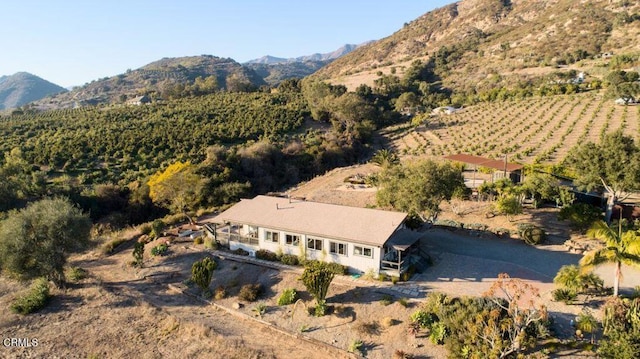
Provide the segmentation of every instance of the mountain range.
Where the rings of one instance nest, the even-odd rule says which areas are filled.
[[[0,110],[19,107],[30,102],[35,101],[50,95],[66,92],[67,90],[59,86],[27,72],[19,72],[10,76],[0,76]]]
[[[5,104],[4,108],[16,107],[35,100],[34,106],[41,109],[64,108],[111,103],[120,103],[152,91],[161,95],[170,95],[171,91],[181,91],[184,87],[194,83],[197,78],[213,78],[217,88],[223,89],[246,90],[266,85],[276,86],[285,79],[306,77],[332,61],[358,47],[360,45],[345,45],[335,51],[324,54],[315,54],[282,61],[262,61],[256,60],[241,64],[232,59],[207,55],[161,59],[134,70],[129,70],[125,73],[96,80],[68,91],[56,85],[48,92],[29,84],[28,73],[21,73],[11,81],[12,89],[22,89],[22,91],[12,90],[10,100]],[[21,84],[21,78],[26,82]]]
[[[326,53],[317,53],[310,55],[293,58],[281,58],[268,55],[260,58],[248,61],[247,64],[263,64],[268,65],[288,63],[321,62],[329,62],[345,55],[362,46],[367,44],[373,41],[369,41],[362,44],[346,44],[332,52]]]
[[[360,45],[346,45],[331,53],[288,58],[267,56],[241,64],[233,60],[209,55],[163,59],[123,74],[97,80],[70,91],[38,101],[38,108],[51,108],[123,102],[128,98],[151,92],[162,93],[193,82],[198,77],[214,79],[218,88],[226,89],[230,86],[250,87],[275,86],[286,78],[303,77],[345,85],[352,90],[362,84],[372,85],[384,75],[395,74],[401,77],[416,60],[429,63],[437,76],[434,83],[458,93],[478,93],[482,91],[549,81],[546,77],[573,69],[602,80],[610,69],[608,59],[619,55],[618,69],[638,69],[640,61],[640,2],[624,0],[462,0],[427,13],[408,23],[388,37]],[[16,95],[6,96],[7,78],[0,79],[0,102],[5,108],[22,104],[38,96],[17,100]]]

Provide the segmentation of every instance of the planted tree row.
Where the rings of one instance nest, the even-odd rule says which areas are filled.
[[[3,118],[0,122],[0,154],[19,147],[25,159],[30,163],[70,173],[87,173],[99,170],[112,181],[118,181],[128,172],[132,175],[139,172],[146,173],[176,159],[200,161],[205,158],[205,148],[215,144],[230,144],[265,138],[276,138],[300,127],[309,113],[305,101],[300,94],[230,93],[217,93],[212,95],[178,100],[150,105],[109,108],[90,108],[50,111],[33,114],[20,114]]]
[[[518,161],[525,163],[555,163],[563,160],[570,148],[586,141],[597,141],[605,135],[620,129],[625,133],[637,137],[640,126],[640,111],[633,107],[618,105],[596,93],[572,95],[529,99],[496,103],[485,103],[469,107],[449,115],[441,115],[429,118],[426,122],[426,131],[421,125],[413,132],[404,133],[402,137],[388,137],[396,150],[403,154],[434,156],[441,156],[458,153],[465,153],[490,157],[501,157],[505,154]],[[438,139],[437,143],[429,139]]]

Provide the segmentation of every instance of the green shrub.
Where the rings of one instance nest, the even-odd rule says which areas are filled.
[[[278,261],[278,255],[275,253],[265,249],[260,249],[255,252],[255,254],[256,258],[269,261]]]
[[[168,250],[168,245],[165,243],[163,243],[152,248],[151,251],[151,255],[154,256],[163,256],[167,254]]]
[[[403,297],[399,299],[398,300],[397,302],[402,306],[406,308],[407,307],[409,303],[408,304],[408,299],[404,297]]]
[[[452,220],[446,219],[444,220],[436,220],[432,223],[436,226],[442,226],[456,228],[462,228],[463,226],[463,224],[459,222]]]
[[[241,287],[238,297],[243,300],[248,302],[252,302],[256,300],[263,292],[263,285],[259,284],[247,284]]]
[[[197,261],[192,264],[191,275],[191,279],[202,291],[203,298],[211,295],[208,288],[211,282],[213,271],[217,268],[217,264],[211,257],[207,257],[199,261]]]
[[[434,322],[437,322],[437,317],[432,313],[423,310],[419,310],[415,312],[410,316],[410,319],[412,323],[416,323],[423,329],[429,328]]]
[[[44,307],[48,301],[50,297],[49,285],[46,279],[42,278],[38,278],[33,283],[27,293],[16,298],[10,306],[11,311],[18,314],[26,315],[37,311]]]
[[[577,297],[577,295],[575,291],[570,289],[564,288],[560,288],[552,291],[552,294],[554,301],[560,301],[566,303],[564,304],[569,304],[573,302]]]
[[[349,352],[354,353],[361,353],[363,344],[364,343],[360,340],[353,340],[350,344],[348,350]]]
[[[440,322],[436,322],[438,323],[433,323],[430,327],[429,339],[433,344],[442,345],[447,335],[447,329],[444,323]]]
[[[566,265],[561,267],[554,279],[554,283],[559,288],[566,289],[574,292],[577,294],[600,293],[603,291],[604,282],[596,273],[583,273],[577,265]]]
[[[297,293],[295,289],[291,288],[287,289],[285,289],[278,299],[277,303],[279,306],[288,305],[294,303],[297,299]]]
[[[134,259],[133,263],[135,267],[136,266],[141,267],[143,266],[144,255],[144,251],[145,243],[143,242],[135,242],[134,247],[132,255]]]
[[[328,267],[327,263],[319,262],[306,263],[305,269],[300,277],[300,279],[309,293],[313,296],[316,301],[315,312],[315,316],[323,316],[326,311],[326,296],[330,285],[335,275]]]
[[[152,228],[151,224],[147,223],[140,225],[139,230],[140,228],[140,232],[144,235],[148,235],[152,232]]]
[[[575,203],[571,205],[562,208],[558,216],[559,220],[568,220],[573,228],[582,231],[587,230],[595,222],[603,218],[602,212],[599,208],[583,203]]]
[[[216,300],[220,300],[225,298],[227,294],[225,289],[224,286],[219,286],[215,289],[214,293],[214,297]]]
[[[196,245],[200,245],[204,243],[204,240],[202,236],[197,236],[199,237],[194,238],[194,244]]]
[[[237,255],[246,256],[250,255],[249,254],[249,252],[241,248],[238,248],[232,251],[231,252]]]
[[[68,272],[67,276],[71,281],[76,282],[86,278],[88,274],[87,271],[82,268],[78,267],[71,267]]]
[[[393,303],[393,297],[390,295],[385,294],[380,301],[381,304],[385,306],[387,306]]]
[[[332,262],[328,263],[324,262],[321,262],[317,260],[307,260],[302,264],[306,267],[315,265],[315,263],[324,263],[324,266],[329,269],[329,270],[335,274],[340,275],[344,275],[348,274],[348,267],[340,264]]]
[[[522,223],[517,225],[519,237],[528,244],[535,245],[543,243],[546,239],[546,235],[545,231],[541,228],[531,224],[526,223]]]
[[[267,308],[266,304],[262,303],[260,303],[253,308],[253,311],[257,314],[255,315],[261,318],[266,313],[267,309]]]
[[[512,220],[512,216],[522,213],[522,205],[518,197],[514,195],[506,194],[508,195],[502,195],[495,201],[494,206],[495,209],[498,213],[506,215],[510,222]]]
[[[162,233],[166,227],[166,225],[162,220],[158,219],[157,219],[152,222],[150,235],[156,238],[160,237]]]
[[[217,248],[217,243],[211,238],[207,236],[207,237],[204,238],[204,247],[209,249],[216,250]]]
[[[292,265],[294,266],[299,264],[299,260],[297,256],[290,254],[283,254],[280,259],[280,261],[284,264],[288,265]]]

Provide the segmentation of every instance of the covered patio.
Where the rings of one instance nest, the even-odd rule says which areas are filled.
[[[392,276],[400,277],[403,273],[407,272],[412,265],[426,265],[421,261],[426,261],[419,247],[419,241],[425,234],[407,229],[400,229],[394,233],[384,245],[380,273]]]
[[[246,244],[252,246],[259,246],[257,227],[255,230],[249,226],[248,227],[241,224],[227,223],[223,225],[216,228],[216,240],[220,243],[226,243],[229,247],[231,242]]]

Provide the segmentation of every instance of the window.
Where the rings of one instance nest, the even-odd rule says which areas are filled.
[[[372,248],[360,246],[354,246],[354,255],[362,256],[366,257],[373,258],[373,253]]]
[[[279,233],[277,232],[265,231],[265,241],[267,242],[271,242],[278,243],[279,241]]]
[[[343,243],[334,242],[330,242],[330,253],[335,254],[337,254],[346,256],[347,254],[347,244]]]
[[[285,236],[285,243],[286,245],[297,246],[299,245],[300,237],[301,236],[288,234],[286,235]]]
[[[309,238],[307,240],[307,248],[309,249],[321,251],[322,249],[322,243],[323,241],[321,239]]]

